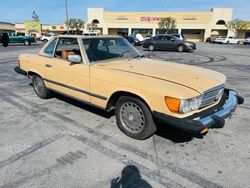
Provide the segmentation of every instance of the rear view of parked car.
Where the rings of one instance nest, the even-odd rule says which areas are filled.
[[[196,44],[193,42],[185,41],[178,38],[170,34],[171,35],[168,34],[164,35],[158,35],[149,39],[144,41],[143,46],[145,48],[146,48],[151,51],[158,50],[176,50],[179,52],[195,50],[196,48]]]
[[[249,45],[250,43],[250,37],[249,37],[247,38],[243,41],[244,46],[245,45]]]
[[[137,36],[131,35],[125,38],[134,46],[138,46],[143,44],[142,43],[138,38],[135,37]]]

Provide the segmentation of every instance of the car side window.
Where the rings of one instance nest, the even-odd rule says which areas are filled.
[[[79,55],[81,56],[80,48],[78,42],[76,38],[59,38],[58,44],[55,53],[55,57],[67,60],[69,55]]]
[[[44,53],[48,55],[53,56],[54,50],[56,45],[57,39],[58,38],[55,38],[44,51]]]
[[[170,41],[171,39],[171,37],[170,36],[166,36],[165,35],[164,40]]]
[[[157,40],[163,40],[163,37],[161,36],[155,36],[154,39]]]

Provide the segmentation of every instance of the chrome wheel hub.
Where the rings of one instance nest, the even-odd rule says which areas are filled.
[[[120,114],[119,114],[122,125],[126,130],[132,133],[139,133],[144,129],[145,125],[145,117],[143,112],[139,106],[132,102],[125,102],[121,107]]]

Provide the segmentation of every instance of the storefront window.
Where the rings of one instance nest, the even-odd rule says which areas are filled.
[[[151,36],[152,36],[153,32],[153,30],[151,29],[132,29],[132,34],[136,35],[137,34],[139,33],[140,34],[144,36],[144,37]]]

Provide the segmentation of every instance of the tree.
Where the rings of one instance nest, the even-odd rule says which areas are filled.
[[[158,23],[160,30],[161,28],[164,32],[165,34],[168,30],[168,32],[173,31],[176,27],[176,20],[174,18],[170,17],[168,17],[161,19],[162,20]]]
[[[88,23],[87,25],[87,29],[90,31],[94,31],[97,30],[98,26],[97,23]]]
[[[39,21],[39,17],[34,10],[32,13],[32,17],[33,21]]]
[[[235,19],[230,21],[229,20],[226,24],[226,27],[230,30],[234,32],[236,38],[237,37],[238,37],[240,31],[247,30],[250,26],[250,22],[239,20],[241,19]]]
[[[75,33],[79,34],[80,30],[84,28],[84,24],[85,24],[83,20],[80,19],[70,18],[68,22],[66,21],[65,23],[67,26],[72,32],[75,31]]]

